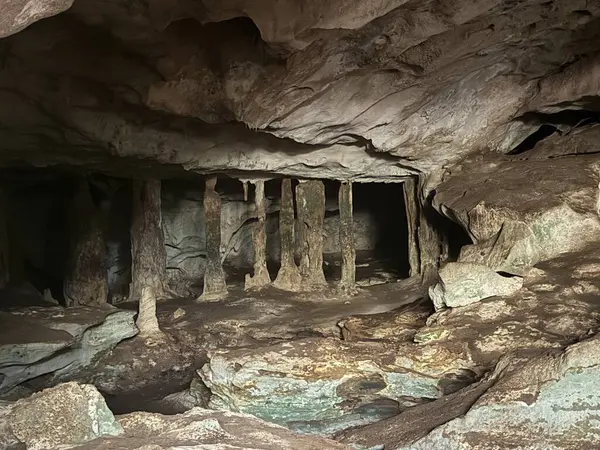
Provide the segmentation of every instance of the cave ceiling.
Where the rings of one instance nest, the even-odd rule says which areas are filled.
[[[68,164],[110,167],[118,156],[134,167],[141,158],[201,172],[249,172],[323,178],[398,180],[415,173],[435,173],[479,151],[508,153],[552,117],[565,110],[600,110],[600,1],[585,0],[335,0],[74,0],[40,0],[34,1],[0,0],[0,113],[0,164],[28,163],[37,165]]]

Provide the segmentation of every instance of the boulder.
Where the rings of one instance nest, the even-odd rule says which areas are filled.
[[[212,393],[209,407],[249,413],[268,421],[302,432],[328,435],[349,427],[372,422],[394,415],[406,408],[430,399],[435,399],[455,389],[456,381],[464,377],[463,368],[470,366],[470,357],[467,348],[449,349],[435,345],[395,344],[376,342],[343,342],[336,339],[309,338],[262,347],[215,352],[199,373]]]
[[[509,277],[500,275],[485,265],[468,263],[449,263],[439,271],[439,282],[429,290],[429,295],[437,310],[447,307],[458,307],[468,305],[490,297],[511,295],[518,291],[523,285],[523,279],[519,277]]]
[[[0,332],[0,392],[4,392],[25,381],[47,374],[52,374],[53,381],[61,381],[73,376],[85,368],[91,366],[95,360],[112,349],[121,341],[136,335],[138,331],[133,320],[135,312],[120,310],[108,306],[103,308],[83,307],[64,308],[60,307],[34,307],[6,312],[0,312],[0,320],[3,326]]]
[[[537,264],[536,268],[529,270],[523,278],[523,287],[512,295],[484,300],[459,308],[450,308],[437,312],[427,319],[427,325],[418,330],[413,339],[417,342],[435,343],[442,346],[468,345],[474,354],[477,366],[489,369],[500,357],[508,352],[521,349],[541,349],[560,348],[578,341],[583,336],[599,331],[600,315],[597,299],[600,294],[600,249],[597,244],[581,252],[565,254],[552,260]]]
[[[0,438],[6,441],[12,438],[24,444],[28,450],[54,449],[62,445],[77,445],[107,435],[120,435],[123,430],[121,426],[115,419],[100,393],[92,385],[83,385],[71,382],[42,391],[19,401],[8,407],[10,411],[4,415],[5,425],[3,431],[8,433],[7,437]]]

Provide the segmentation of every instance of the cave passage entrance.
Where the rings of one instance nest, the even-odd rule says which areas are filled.
[[[356,251],[356,279],[358,284],[366,286],[408,278],[410,272],[408,253],[408,228],[405,201],[402,183],[355,183],[353,189],[354,240]],[[326,190],[325,237],[325,273],[328,280],[335,280],[339,276],[340,252],[338,229],[339,229],[339,210],[337,198],[340,182],[327,181],[325,184]]]
[[[8,168],[0,170],[0,193],[2,200],[0,207],[3,217],[2,232],[5,238],[0,250],[6,253],[7,268],[11,278],[0,294],[2,307],[44,304],[41,297],[42,292],[45,299],[65,305],[64,286],[70,249],[73,244],[75,224],[88,223],[93,220],[102,228],[106,239],[106,263],[109,285],[109,301],[116,302],[128,296],[131,258],[129,247],[130,210],[131,206],[131,184],[129,180],[113,178],[98,174],[87,176],[74,170],[35,168]],[[82,211],[74,200],[80,189],[86,189],[89,207]]]

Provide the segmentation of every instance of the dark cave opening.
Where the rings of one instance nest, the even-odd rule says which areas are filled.
[[[129,249],[129,237],[131,198],[131,186],[127,181],[98,174],[83,174],[72,169],[18,168],[5,168],[0,173],[0,188],[4,195],[4,212],[6,225],[9,282],[5,291],[0,292],[2,307],[56,304],[65,305],[65,278],[68,271],[69,255],[73,250],[78,230],[85,233],[86,225],[92,222],[101,227],[106,247],[106,267],[109,282],[108,303],[115,303],[127,297],[129,282],[131,257]],[[79,188],[88,193],[83,197],[89,200],[85,209],[76,200]]]
[[[574,129],[579,128],[593,124],[600,123],[600,112],[595,110],[581,109],[565,109],[555,113],[542,113],[532,112],[526,114],[517,119],[525,123],[536,123],[540,124],[536,131],[527,137],[507,154],[512,155],[518,155],[533,149],[537,143],[549,137],[555,133],[566,134],[570,133]]]
[[[408,244],[408,228],[402,183],[352,183],[353,197],[354,239],[356,251],[356,279],[360,283],[374,277],[386,281],[394,281],[409,277]],[[325,245],[326,277],[331,280],[337,279],[337,271],[340,251],[338,234],[339,219],[338,193],[340,182],[326,181]]]

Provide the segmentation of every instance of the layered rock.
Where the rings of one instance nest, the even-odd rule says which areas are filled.
[[[598,181],[598,157],[591,155],[556,157],[555,151],[568,145],[573,150],[582,149],[586,140],[581,137],[596,131],[592,128],[582,131],[577,139],[570,136],[540,144],[526,160],[517,156],[487,156],[476,161],[466,161],[459,167],[453,170],[446,181],[438,186],[433,202],[439,211],[461,224],[468,232],[476,245],[462,249],[459,261],[484,264],[496,271],[519,275],[538,262],[551,259],[561,254],[580,250],[600,240],[600,221],[597,215]]]
[[[541,354],[522,353],[505,357],[485,380],[454,395],[417,408],[397,417],[346,435],[341,441],[370,447],[383,444],[386,449],[409,450],[440,448],[454,449],[475,448],[484,450],[519,447],[526,450],[541,449],[553,449],[594,448],[599,438],[597,411],[600,401],[594,387],[597,379],[600,360],[597,337],[569,347],[565,350]]]
[[[397,414],[400,410],[423,401],[437,398],[452,390],[453,381],[463,376],[462,368],[471,365],[468,352],[429,345],[406,345],[400,346],[374,342],[344,342],[334,339],[303,339],[259,348],[215,352],[199,373],[213,394],[210,401],[211,407],[249,413],[266,420],[309,433],[330,434],[349,427],[372,422]]]
[[[0,313],[4,323],[0,340],[0,370],[1,378],[0,391],[5,391],[27,380],[48,374],[56,381],[74,376],[79,372],[88,367],[98,358],[109,351],[121,341],[136,335],[138,331],[133,320],[134,312],[118,310],[108,307],[101,309],[86,307],[75,307],[66,309],[58,307],[33,307],[25,309]]]

